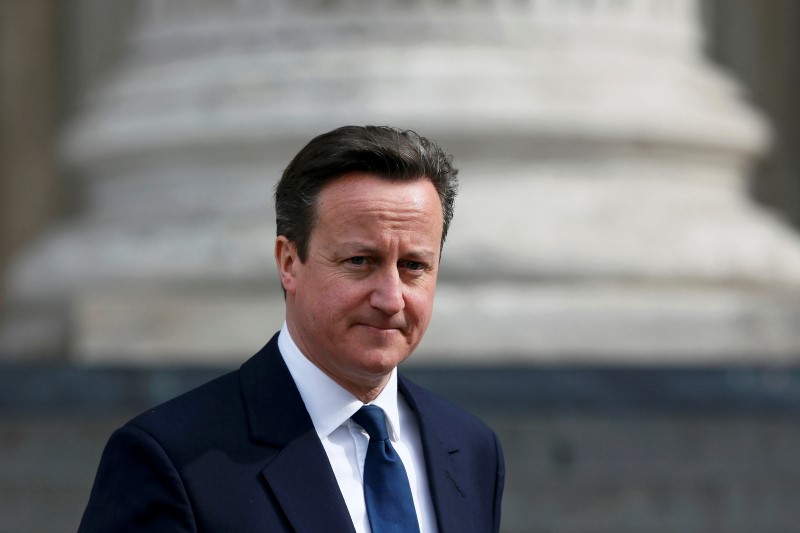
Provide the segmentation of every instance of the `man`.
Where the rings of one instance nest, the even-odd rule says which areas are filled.
[[[286,323],[265,347],[238,369],[137,417],[114,433],[105,449],[80,531],[157,531],[374,532],[497,532],[504,476],[502,451],[493,432],[472,416],[397,374],[396,368],[419,344],[430,320],[441,251],[452,216],[457,183],[450,157],[432,142],[412,132],[383,127],[346,127],[315,137],[289,164],[276,188],[277,235],[275,255],[286,302]]]

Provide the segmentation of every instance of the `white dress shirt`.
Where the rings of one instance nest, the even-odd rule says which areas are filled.
[[[357,533],[371,533],[363,493],[363,470],[369,439],[367,433],[357,424],[349,419],[365,404],[340,386],[303,355],[295,343],[285,323],[278,337],[278,347],[304,402],[329,460]],[[391,443],[401,458],[408,476],[421,533],[435,533],[437,529],[434,509],[432,504],[417,421],[406,402],[397,392],[397,370],[395,369],[384,389],[371,404],[382,408],[386,414],[387,428]]]

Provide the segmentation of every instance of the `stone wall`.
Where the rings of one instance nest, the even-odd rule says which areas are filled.
[[[758,361],[790,361],[800,349],[794,329],[800,313],[800,242],[796,233],[753,202],[747,191],[751,164],[770,142],[764,115],[748,104],[735,80],[715,67],[703,52],[699,0],[480,2],[323,2],[255,1],[172,2],[140,0],[126,4],[132,13],[120,55],[108,72],[80,88],[80,106],[65,125],[59,146],[68,190],[81,192],[77,208],[11,261],[5,281],[8,311],[0,322],[0,356],[134,364],[231,362],[282,321],[283,304],[270,249],[274,231],[270,189],[293,154],[313,135],[346,123],[385,123],[412,128],[441,142],[455,157],[463,183],[439,278],[435,318],[419,352],[429,362],[475,364],[491,354],[491,363],[561,361],[588,363],[731,363],[757,354]]]
[[[411,368],[408,374],[482,416],[498,433],[506,453],[507,479],[502,532],[511,533],[730,532],[794,532],[800,519],[800,456],[796,453],[800,446],[800,369],[717,368],[713,369],[571,368],[500,368],[468,370]],[[0,377],[0,533],[74,531],[86,502],[102,448],[112,430],[141,410],[224,371],[220,369],[141,370],[3,366]]]

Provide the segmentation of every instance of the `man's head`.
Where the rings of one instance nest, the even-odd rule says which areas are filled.
[[[438,193],[444,215],[441,246],[445,240],[453,214],[455,197],[457,192],[457,171],[452,164],[452,158],[433,142],[412,131],[403,131],[395,128],[372,126],[344,126],[314,138],[291,160],[275,190],[277,235],[284,235],[297,247],[301,260],[305,261],[308,242],[317,220],[317,201],[319,193],[326,184],[344,175],[356,172],[368,173],[393,181],[410,181],[421,178],[429,179]]]
[[[278,209],[278,232],[275,255],[286,296],[286,320],[293,339],[307,358],[335,381],[365,402],[380,393],[394,367],[410,355],[422,338],[430,320],[442,245],[451,216],[456,186],[456,172],[446,154],[429,141],[413,133],[386,128],[345,127],[312,140],[290,164],[276,190]]]

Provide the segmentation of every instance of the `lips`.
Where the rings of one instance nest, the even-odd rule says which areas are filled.
[[[373,330],[381,332],[393,332],[391,331],[403,332],[405,327],[405,326],[388,325],[384,324],[379,325],[367,323],[358,323],[357,325]]]

